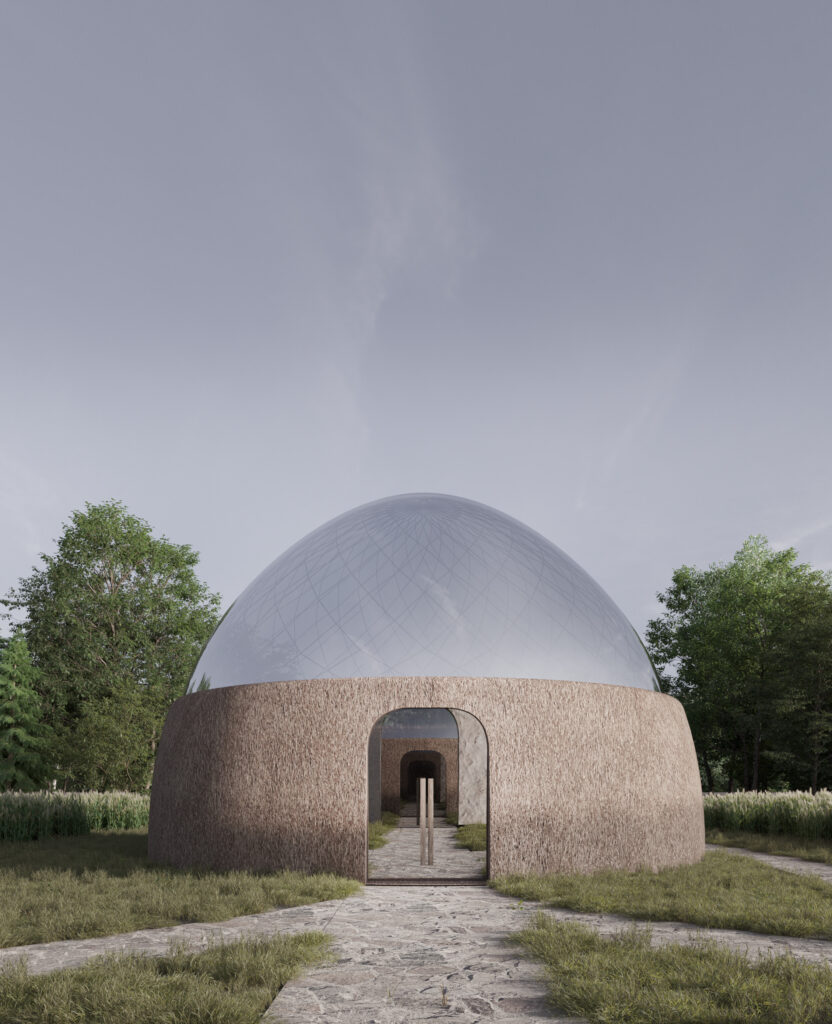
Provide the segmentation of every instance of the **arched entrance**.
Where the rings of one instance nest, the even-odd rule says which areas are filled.
[[[382,884],[396,882],[429,883],[483,883],[488,876],[488,742],[482,725],[476,717],[462,710],[443,708],[399,708],[380,718],[373,727],[368,742],[368,883]],[[418,803],[419,779],[433,779],[435,856],[433,865],[421,864]],[[459,826],[471,826],[460,833]]]

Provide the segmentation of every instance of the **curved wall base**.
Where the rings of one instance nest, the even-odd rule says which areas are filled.
[[[425,677],[274,682],[221,688],[182,696],[170,709],[158,749],[152,789],[148,852],[152,862],[223,869],[328,871],[366,881],[366,839],[368,815],[367,750],[373,724],[385,713],[404,707],[438,707],[464,710],[481,721],[488,740],[489,874],[593,871],[608,868],[657,868],[699,861],[704,852],[704,827],[700,779],[694,747],[683,708],[674,698],[634,687],[528,679]]]

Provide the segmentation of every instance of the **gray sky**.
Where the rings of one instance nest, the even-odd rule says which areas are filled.
[[[558,544],[592,574],[642,633],[674,566],[728,559],[751,532],[797,547],[803,560],[832,569],[832,477],[829,472],[832,281],[832,60],[832,6],[826,2],[423,2],[38,2],[0,1],[0,367],[3,431],[0,453],[0,592],[28,572],[82,503],[119,497],[158,532],[201,551],[201,574],[228,604],[274,556],[330,517],[363,502],[404,491],[440,491],[486,502],[520,519]]]

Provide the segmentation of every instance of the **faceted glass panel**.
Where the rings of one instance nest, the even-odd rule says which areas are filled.
[[[445,738],[458,739],[459,734],[457,722],[449,710],[437,708],[406,708],[394,711],[384,716],[382,731],[382,739],[399,738]]]
[[[655,673],[638,635],[620,610],[591,577],[554,544],[516,520],[486,505],[446,495],[414,494],[386,498],[349,511],[312,532],[269,565],[230,607],[198,661],[189,689],[271,681],[325,678],[443,676],[538,678],[594,682],[658,689]]]

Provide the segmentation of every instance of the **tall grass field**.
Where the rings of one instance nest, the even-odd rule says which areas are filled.
[[[146,828],[148,824],[150,800],[149,795],[121,791],[76,793],[44,791],[34,793],[0,792],[0,840],[31,840],[53,835],[84,835],[95,831]],[[746,792],[703,794],[705,825],[708,829],[732,830],[813,838],[832,839],[832,791],[822,790],[815,794],[801,791],[781,792]]]
[[[705,825],[707,829],[715,829],[786,835],[817,839],[832,839],[832,791],[822,790],[814,794],[802,791],[778,792],[741,792],[703,795]]]
[[[85,835],[95,831],[146,828],[148,823],[150,800],[149,795],[127,792],[85,792],[75,793],[44,791],[32,793],[6,792],[0,794],[0,840],[34,840],[54,835]]]

